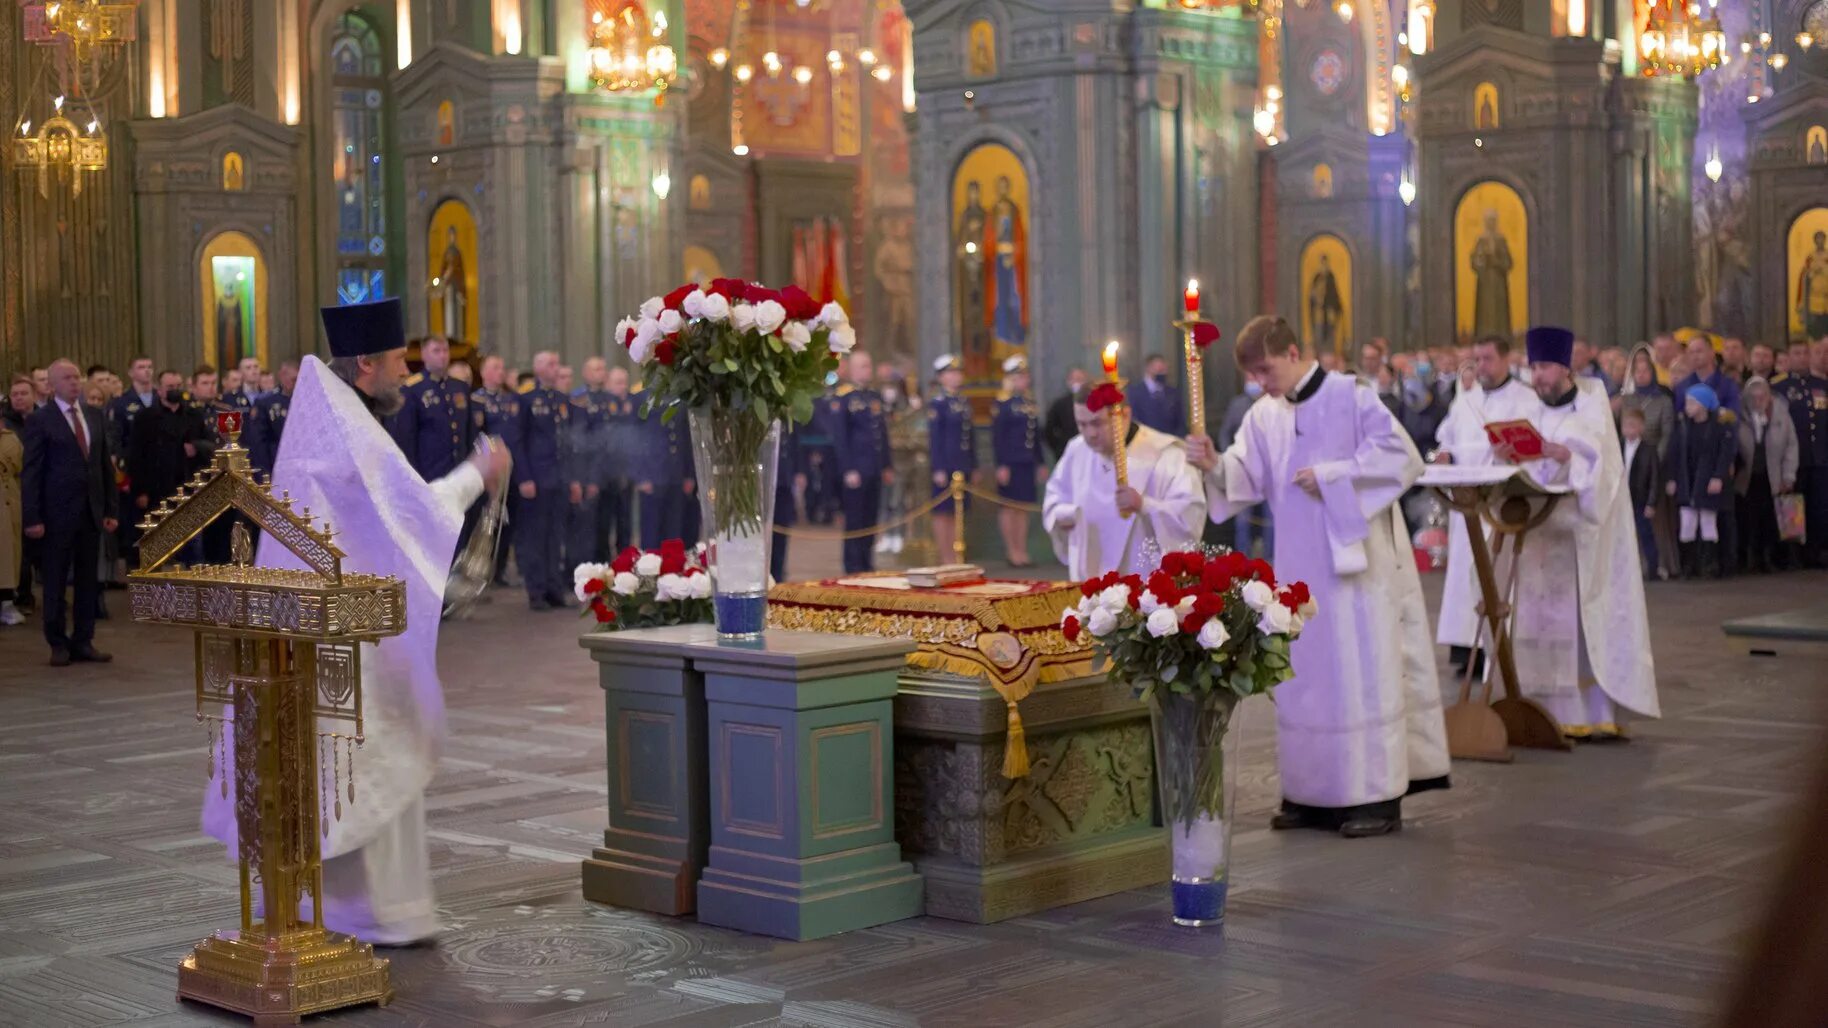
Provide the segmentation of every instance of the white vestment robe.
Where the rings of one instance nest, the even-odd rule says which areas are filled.
[[[1531,388],[1513,376],[1490,392],[1478,386],[1458,393],[1437,432],[1438,449],[1450,453],[1456,466],[1483,466],[1496,462],[1484,427],[1487,423],[1532,418],[1542,404]],[[1468,647],[1489,643],[1489,639],[1481,639],[1478,606],[1484,599],[1477,578],[1463,515],[1450,511],[1448,556],[1444,570],[1443,594],[1435,640],[1438,645]],[[1488,546],[1492,534],[1487,532]]]
[[[1276,688],[1278,763],[1284,799],[1313,807],[1353,807],[1401,798],[1414,783],[1442,784],[1450,769],[1440,693],[1414,551],[1398,502],[1425,467],[1411,440],[1371,387],[1345,374],[1326,374],[1318,390],[1296,404],[1285,398],[1263,398],[1249,409],[1237,438],[1204,480],[1212,519],[1220,522],[1267,500],[1276,526],[1274,564],[1278,581],[1306,581],[1319,610],[1290,649],[1295,677]],[[1321,483],[1318,499],[1293,482],[1301,469],[1312,469]]]
[[[341,818],[329,817],[323,841],[325,926],[370,942],[401,943],[429,937],[438,930],[424,830],[423,793],[434,772],[445,730],[443,697],[435,660],[445,585],[465,510],[483,492],[482,476],[467,462],[434,483],[425,483],[357,393],[314,356],[305,357],[272,478],[274,492],[288,491],[298,507],[331,524],[345,571],[397,577],[405,582],[407,626],[402,634],[360,647],[365,742],[354,750],[355,800],[349,800],[346,782],[330,786],[331,768],[323,769],[323,785],[343,790]],[[237,853],[234,789],[224,798],[213,780],[204,794],[203,829]],[[273,536],[262,535],[257,563],[268,567],[304,569],[306,565]],[[333,723],[321,727],[349,734],[354,727]]]
[[[1205,502],[1197,470],[1188,465],[1183,441],[1139,424],[1127,448],[1129,485],[1142,496],[1142,510],[1128,519],[1119,515],[1115,501],[1115,473],[1113,463],[1087,446],[1081,436],[1070,441],[1046,483],[1042,519],[1057,555],[1068,567],[1071,578],[1080,581],[1112,571],[1145,574],[1155,569],[1164,553],[1190,549],[1198,545],[1205,521]],[[1063,518],[1074,521],[1071,528],[1060,527]]]
[[[1544,485],[1565,485],[1571,490],[1545,522],[1526,535],[1518,565],[1513,620],[1513,646],[1521,691],[1540,702],[1574,734],[1617,731],[1619,706],[1644,717],[1660,716],[1631,502],[1620,447],[1603,383],[1579,377],[1575,401],[1561,408],[1542,405],[1531,419],[1545,439],[1568,447],[1572,455],[1566,464],[1546,459],[1526,463],[1525,470]]]

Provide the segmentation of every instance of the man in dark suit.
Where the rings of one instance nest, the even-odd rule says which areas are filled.
[[[1133,384],[1127,391],[1133,416],[1136,422],[1164,433],[1178,437],[1186,433],[1187,421],[1179,390],[1168,382],[1168,362],[1160,354],[1151,354],[1145,364],[1145,375],[1142,384]]]
[[[1057,462],[1063,453],[1066,446],[1079,433],[1073,411],[1074,403],[1084,395],[1089,382],[1089,376],[1083,368],[1074,365],[1068,369],[1068,392],[1058,398],[1050,405],[1044,420],[1043,437],[1052,459]]]
[[[52,651],[50,665],[63,668],[73,661],[107,662],[111,657],[92,646],[99,588],[97,575],[101,537],[116,530],[117,491],[102,411],[83,406],[81,398],[83,383],[76,364],[60,359],[48,369],[53,397],[26,420],[23,484],[23,535],[41,541],[45,634]],[[66,634],[63,583],[74,577],[74,632]]]

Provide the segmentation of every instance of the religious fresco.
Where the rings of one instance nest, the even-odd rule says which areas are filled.
[[[236,192],[245,190],[246,185],[244,160],[241,154],[231,150],[222,157],[222,190]]]
[[[1806,163],[1812,166],[1828,165],[1828,126],[1814,125],[1808,128],[1805,134],[1805,143],[1804,150]]]
[[[268,364],[267,295],[268,284],[266,263],[254,241],[243,233],[228,230],[211,238],[199,256],[199,271],[202,336],[199,359],[220,369],[234,366],[245,357],[258,357],[264,366]]]
[[[1310,195],[1315,198],[1324,199],[1332,197],[1334,192],[1333,173],[1330,165],[1323,162],[1315,165],[1312,172],[1310,188]]]
[[[1001,362],[1009,355],[1025,352],[1030,322],[1028,264],[1029,180],[1025,169],[1016,154],[1000,144],[982,144],[966,155],[953,176],[952,199],[954,301],[959,347],[968,380],[976,381],[996,380]]]
[[[1828,336],[1828,207],[1816,207],[1805,211],[1792,222],[1788,235],[1788,273],[1786,290],[1789,310],[1789,334],[1792,339],[1819,339]]]
[[[989,78],[996,76],[998,64],[995,27],[990,21],[979,19],[968,26],[967,74],[975,78]]]
[[[438,145],[443,146],[450,146],[454,144],[455,130],[455,119],[453,103],[448,99],[440,102],[436,110],[436,122]]]
[[[1457,205],[1454,220],[1455,336],[1468,341],[1490,335],[1517,337],[1528,325],[1528,218],[1521,198],[1509,185],[1487,180],[1468,189]]]
[[[877,239],[870,271],[883,299],[880,314],[882,350],[897,354],[912,354],[915,350],[914,278],[913,215],[897,215],[881,218],[881,236]]]
[[[1331,234],[1320,234],[1309,240],[1302,249],[1298,264],[1301,287],[1300,302],[1301,337],[1304,350],[1312,354],[1331,353],[1343,355],[1352,338],[1352,260],[1350,252],[1341,238]]]
[[[434,210],[427,233],[428,272],[428,334],[474,344],[479,342],[477,231],[473,214],[464,202],[448,198]]]
[[[1479,130],[1496,130],[1499,126],[1499,96],[1497,86],[1490,82],[1482,82],[1475,87],[1473,108],[1474,118],[1474,129]]]

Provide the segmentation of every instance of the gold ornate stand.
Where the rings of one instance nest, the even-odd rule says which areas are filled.
[[[375,956],[372,946],[323,928],[321,839],[346,799],[356,800],[352,761],[363,734],[359,644],[398,634],[405,628],[405,589],[398,579],[343,573],[329,527],[313,528],[309,510],[294,514],[289,496],[275,499],[249,468],[246,452],[235,444],[239,415],[223,414],[217,424],[231,440],[204,471],[142,522],[141,567],[129,577],[134,620],[189,627],[195,632],[197,717],[211,729],[210,776],[235,803],[241,895],[240,926],[205,938],[179,966],[178,996],[249,1015],[256,1025],[295,1024],[305,1015],[392,998],[389,961]],[[308,566],[306,571],[251,566],[252,542],[243,522],[233,527],[233,564],[186,566],[169,561],[215,519],[237,513],[288,548]],[[319,730],[319,720],[349,722],[350,734]],[[306,896],[312,899],[309,919],[299,916]]]

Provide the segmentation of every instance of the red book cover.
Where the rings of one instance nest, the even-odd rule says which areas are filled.
[[[1512,420],[1485,424],[1485,428],[1488,438],[1494,447],[1508,446],[1521,459],[1541,458],[1545,441],[1533,424],[1526,420]]]

